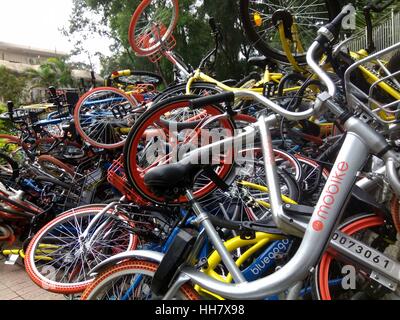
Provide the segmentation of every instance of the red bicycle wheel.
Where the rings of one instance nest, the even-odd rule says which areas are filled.
[[[322,258],[320,262],[316,268],[314,280],[314,289],[317,299],[322,300],[330,300],[334,299],[331,288],[330,283],[331,270],[333,269],[333,265],[337,258],[341,258],[328,251],[322,256]],[[382,226],[385,222],[381,217],[374,215],[362,215],[354,218],[343,224],[339,229],[344,233],[348,235],[352,236],[359,232],[365,231],[371,228]]]
[[[131,19],[128,37],[132,49],[140,56],[148,56],[153,54],[159,50],[162,46],[172,35],[177,23],[179,14],[179,5],[178,0],[143,0],[135,11]]]
[[[124,149],[125,165],[128,180],[135,191],[148,200],[164,204],[165,200],[155,195],[144,183],[144,175],[152,168],[156,166],[171,163],[181,158],[183,147],[189,145],[188,140],[192,143],[191,147],[198,147],[197,143],[208,144],[200,134],[204,134],[208,128],[223,132],[225,137],[233,135],[234,125],[227,117],[221,117],[206,126],[207,121],[224,114],[224,110],[219,107],[210,105],[194,110],[190,109],[190,100],[198,96],[182,96],[165,100],[147,110],[131,129]],[[200,198],[206,195],[217,186],[202,174],[196,180],[194,191],[195,196]],[[221,157],[216,173],[222,178],[226,177],[230,172],[233,166],[231,161],[227,161],[223,159],[232,159],[231,149]],[[170,131],[169,124],[176,124],[176,128]],[[178,202],[187,202],[186,197],[181,197]],[[184,127],[179,130],[179,126]]]

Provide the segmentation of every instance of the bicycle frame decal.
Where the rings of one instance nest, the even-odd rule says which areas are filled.
[[[247,281],[251,281],[255,280],[266,273],[274,264],[276,260],[277,255],[286,253],[288,250],[292,242],[288,239],[283,239],[285,240],[280,240],[275,242],[266,249],[252,264],[243,271],[243,273]]]
[[[340,191],[342,182],[346,175],[349,169],[349,165],[346,161],[342,161],[337,164],[336,168],[330,176],[325,191],[324,195],[322,197],[322,204],[320,204],[317,211],[317,216],[321,219],[315,220],[312,224],[312,228],[318,232],[323,230],[324,226],[323,220],[327,220],[329,216],[329,212],[336,201],[335,197]]]

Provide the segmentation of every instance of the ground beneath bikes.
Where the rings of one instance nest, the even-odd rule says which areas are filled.
[[[19,257],[17,264],[11,265],[6,265],[5,260],[1,256],[0,261],[0,300],[64,300],[64,296],[50,293],[42,289],[33,283],[25,271],[25,270]]]

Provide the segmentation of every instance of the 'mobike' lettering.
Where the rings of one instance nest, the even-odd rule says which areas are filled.
[[[329,179],[327,183],[328,184],[324,191],[322,195],[322,202],[317,209],[317,213],[318,218],[312,222],[312,226],[315,231],[319,231],[323,230],[324,226],[323,221],[327,220],[329,216],[329,213],[336,201],[336,195],[340,192],[342,183],[344,179],[349,168],[348,162],[339,162],[335,168]]]

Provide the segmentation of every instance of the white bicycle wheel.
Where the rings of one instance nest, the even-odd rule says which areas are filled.
[[[25,266],[30,277],[37,285],[48,291],[57,293],[70,294],[82,292],[93,279],[88,274],[92,268],[109,257],[122,252],[134,249],[137,244],[137,237],[131,233],[127,231],[128,219],[119,213],[114,213],[112,209],[105,213],[92,228],[91,234],[101,226],[101,230],[91,242],[82,240],[82,235],[88,225],[92,220],[106,205],[90,205],[70,210],[54,219],[37,232],[31,241],[26,251]]]

